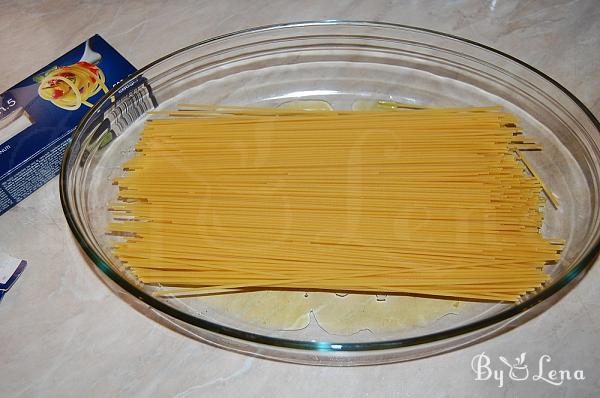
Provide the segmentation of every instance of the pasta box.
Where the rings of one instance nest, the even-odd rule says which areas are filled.
[[[95,35],[0,95],[0,215],[6,212],[58,174],[65,149],[69,143],[73,132],[87,110],[112,87],[137,69],[112,47],[100,35]]]

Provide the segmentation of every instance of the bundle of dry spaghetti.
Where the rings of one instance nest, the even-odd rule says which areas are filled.
[[[119,187],[119,200],[110,206],[116,220],[109,227],[112,234],[121,236],[113,252],[141,282],[159,285],[158,295],[180,295],[267,289],[280,289],[411,294],[489,300],[518,300],[520,296],[541,286],[548,278],[543,266],[558,260],[563,242],[541,236],[545,187],[521,155],[522,150],[540,150],[540,146],[523,137],[515,117],[498,107],[421,109],[382,112],[336,111],[302,111],[260,108],[216,107],[187,104],[178,111],[160,113],[147,122],[133,158],[122,164],[126,175],[115,180]],[[548,190],[547,194],[556,205],[555,197]]]

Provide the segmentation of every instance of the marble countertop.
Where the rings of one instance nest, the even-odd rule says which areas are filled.
[[[309,395],[327,397],[596,397],[600,391],[600,349],[596,341],[600,331],[600,270],[597,264],[575,288],[549,310],[511,331],[471,347],[425,359],[389,365],[352,368],[326,368],[280,363],[237,354],[194,341],[162,326],[132,308],[109,289],[92,271],[69,231],[59,203],[58,182],[56,178],[0,218],[0,251],[30,261],[25,273],[0,304],[0,397],[216,397],[297,397]],[[596,115],[600,113],[600,11],[597,0],[565,1],[450,0],[432,1],[331,1],[327,2],[275,0],[234,1],[112,1],[81,2],[57,1],[0,1],[0,93],[97,32],[138,67],[176,49],[213,36],[253,26],[291,21],[325,19],[354,19],[382,21],[413,25],[450,33],[492,46],[522,59],[556,79],[582,100]],[[477,381],[471,367],[472,357],[483,352],[495,359],[501,355],[511,359],[526,351],[537,374],[537,359],[546,354],[552,357],[543,372],[553,369],[583,370],[585,380],[568,380],[558,387],[542,380],[512,381],[507,375],[501,388],[497,380]]]

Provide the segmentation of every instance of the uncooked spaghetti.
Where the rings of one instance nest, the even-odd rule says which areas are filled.
[[[284,109],[228,107],[186,104],[179,111],[159,112],[147,122],[133,158],[123,164],[126,176],[114,179],[119,188],[119,201],[109,205],[116,219],[109,227],[112,234],[123,236],[114,246],[114,253],[141,282],[160,286],[157,295],[179,295],[242,291],[252,289],[283,289],[346,292],[413,294],[473,299],[515,301],[549,279],[543,267],[558,260],[564,241],[545,239],[540,232],[545,201],[542,182],[522,159],[521,151],[542,149],[523,136],[516,118],[499,107],[410,109],[382,112],[356,111],[307,111]]]

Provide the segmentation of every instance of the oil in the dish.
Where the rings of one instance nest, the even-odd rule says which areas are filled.
[[[311,311],[319,326],[330,334],[349,335],[365,330],[369,330],[374,333],[382,333],[391,331],[425,326],[446,315],[455,313],[466,304],[453,300],[391,295],[383,296],[356,294],[338,295],[333,293],[315,292],[303,292],[262,291],[210,296],[202,299],[207,306],[224,313],[233,314],[240,320],[261,327],[274,330],[296,330],[306,328],[311,321]]]

